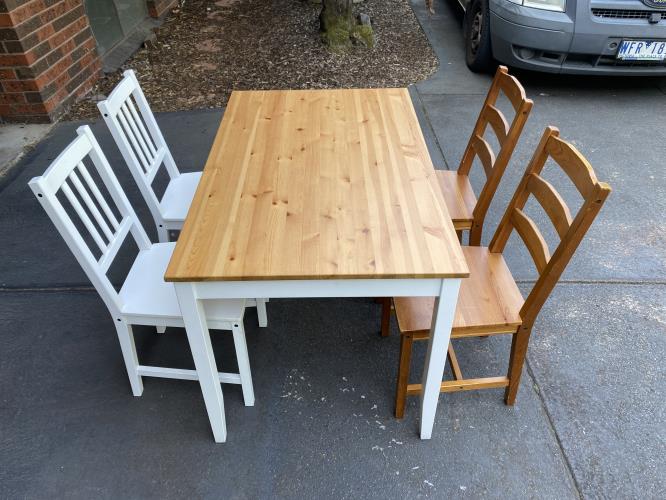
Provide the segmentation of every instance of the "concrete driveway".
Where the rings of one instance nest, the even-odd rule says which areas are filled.
[[[269,302],[269,328],[258,330],[254,311],[249,310],[246,325],[257,403],[245,409],[239,388],[224,386],[229,436],[226,444],[214,445],[199,388],[193,382],[147,379],[143,397],[132,398],[112,322],[98,297],[26,186],[74,137],[77,123],[61,123],[0,182],[0,329],[2,333],[0,375],[0,498],[422,498],[663,498],[666,494],[665,354],[666,350],[666,181],[664,175],[666,98],[657,81],[572,78],[519,74],[536,105],[490,212],[485,239],[489,239],[545,126],[552,123],[587,156],[599,176],[615,189],[537,322],[516,406],[505,407],[500,389],[442,396],[431,442],[417,438],[417,400],[409,401],[405,421],[391,417],[399,346],[396,326],[388,340],[378,337],[379,309],[371,300],[279,300]],[[490,79],[472,74],[464,67],[459,19],[454,4],[436,3],[437,15],[428,18],[419,0],[413,5],[442,61],[439,73],[411,90],[436,166],[455,169],[486,93]],[[182,171],[201,169],[223,110],[163,114],[157,117]],[[462,368],[470,377],[505,373],[509,338],[461,340],[456,345]],[[136,329],[142,362],[192,367],[184,331],[175,328],[160,336],[148,327]],[[92,126],[149,232],[153,229],[149,214],[103,122]],[[536,276],[517,240],[510,240],[508,262],[525,292]],[[213,342],[220,367],[234,369],[231,338],[217,332]],[[131,258],[128,253],[111,272],[118,284]],[[565,198],[575,207],[574,189],[564,189]],[[419,348],[414,364],[422,367],[423,353]],[[637,131],[650,131],[637,142]]]

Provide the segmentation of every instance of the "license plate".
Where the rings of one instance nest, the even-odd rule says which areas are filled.
[[[617,53],[617,59],[625,60],[644,61],[662,61],[666,59],[666,41],[634,40],[624,40],[621,43]]]

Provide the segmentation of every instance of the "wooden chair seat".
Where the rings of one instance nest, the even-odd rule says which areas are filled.
[[[471,275],[462,281],[451,336],[457,338],[482,334],[491,334],[514,333],[522,323],[520,313],[524,300],[501,253],[490,253],[487,247],[462,247]],[[433,312],[434,298],[428,297],[394,297],[395,311],[401,334],[411,334],[416,338],[426,338],[430,332]]]
[[[471,229],[473,221],[473,213],[477,200],[476,196],[472,189],[468,176],[464,175],[460,175],[455,171],[437,170],[436,175],[451,219],[456,230],[467,230]]]

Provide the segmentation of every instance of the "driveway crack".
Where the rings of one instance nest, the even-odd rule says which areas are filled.
[[[541,407],[547,418],[550,429],[554,437],[563,459],[571,480],[576,490],[579,499],[584,498],[582,492],[581,486],[576,476],[574,469],[568,456],[564,448],[563,443],[556,429],[554,419],[549,410],[544,397],[543,392],[537,381],[536,377],[532,369],[528,358],[526,358],[525,363],[526,369],[533,385],[533,389],[537,394]]]
[[[416,85],[414,87],[414,93],[418,99],[419,105],[423,113],[425,120],[434,140],[440,155],[444,162],[445,166],[447,170],[451,170],[450,166],[444,153],[438,138],[432,125],[431,119],[425,106],[422,100],[421,95]]]

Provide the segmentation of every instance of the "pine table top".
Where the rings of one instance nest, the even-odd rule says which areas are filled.
[[[467,277],[469,272],[435,175],[435,172],[407,89],[344,89],[332,90],[233,91],[164,279],[171,281],[279,280],[286,279],[444,278]]]

